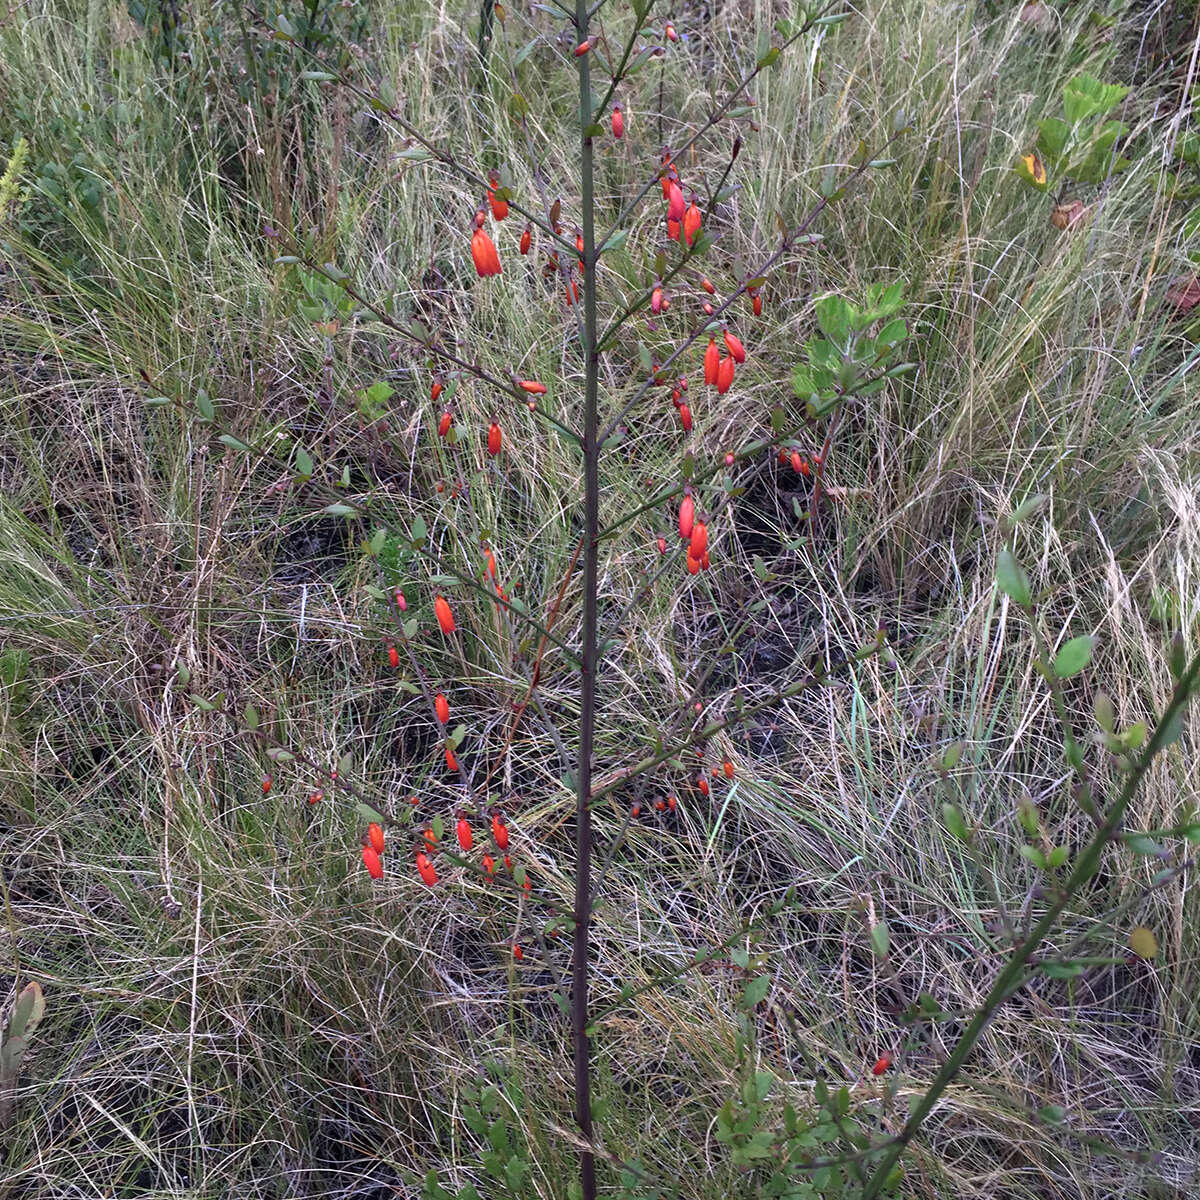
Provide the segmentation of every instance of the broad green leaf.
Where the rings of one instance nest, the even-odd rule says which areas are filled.
[[[1023,609],[1030,609],[1032,602],[1029,579],[1022,567],[1007,547],[1003,547],[998,555],[996,572],[998,587]]]
[[[1070,678],[1085,669],[1090,662],[1094,639],[1087,635],[1081,635],[1067,641],[1058,651],[1053,666],[1054,674],[1061,679]]]

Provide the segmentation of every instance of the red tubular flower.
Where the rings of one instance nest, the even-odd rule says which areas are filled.
[[[672,42],[675,42],[679,40],[678,34],[673,24],[668,21],[665,25],[665,35],[667,39]]]
[[[477,229],[472,237],[471,248],[472,255],[477,272],[480,277],[501,274],[501,267],[496,248],[488,234],[482,229]]]
[[[389,665],[393,670],[399,667],[399,655],[395,645],[388,645],[388,657]]]
[[[499,454],[501,447],[502,436],[500,427],[498,423],[492,422],[489,428],[487,440],[487,448],[489,453],[494,456]]]
[[[362,849],[362,858],[369,875],[374,879],[380,879],[383,875],[383,867],[379,855],[371,845],[364,845]]]
[[[574,51],[575,58],[581,57],[589,51],[591,47],[590,39],[578,44]]]
[[[622,106],[619,103],[614,105],[612,112],[611,122],[612,132],[615,139],[622,139],[624,132],[624,122]]]
[[[672,794],[667,797],[667,807],[671,812],[675,812],[677,808],[677,800],[676,796]]]
[[[444,724],[448,723],[449,717],[449,707],[448,702],[443,693],[439,692],[435,699],[435,704],[436,716],[440,723]]]
[[[685,432],[691,432],[693,427],[693,417],[689,405],[682,403],[679,407],[679,414],[682,427]]]
[[[370,845],[377,855],[383,855],[385,847],[385,841],[383,829],[378,823],[373,822],[369,825],[368,832],[368,837]]]
[[[436,871],[424,854],[418,854],[417,859],[417,867],[419,875],[423,882],[428,886],[433,887],[437,882],[437,876]]]
[[[456,758],[450,745],[448,743],[445,748],[445,758],[447,766],[450,771],[458,771],[458,764]]]
[[[683,193],[677,182],[671,181],[668,188],[668,220],[681,222],[685,215],[685,205]]]
[[[700,562],[689,553],[686,558],[686,566],[687,572],[691,575],[697,574],[701,568]]]
[[[682,225],[686,245],[691,246],[694,238],[700,229],[702,220],[701,212],[693,200],[684,215]]]
[[[761,316],[763,305],[762,295],[756,292],[752,296],[752,309],[753,313],[756,317]]]
[[[681,226],[679,221],[668,219],[667,224],[667,230],[668,236],[671,240],[680,241],[680,232]]]
[[[438,436],[445,437],[449,430],[452,423],[452,415],[449,408],[442,413],[438,426]]]
[[[324,794],[322,790],[318,789],[311,794],[308,798],[308,804],[313,805],[319,803],[324,798]]]
[[[711,295],[715,295],[715,287],[707,277],[701,279],[701,286],[705,292]]]
[[[700,775],[697,782],[697,786],[702,795],[707,797],[711,791],[707,779],[702,775]]]
[[[431,388],[431,398],[433,402],[436,402],[440,396],[443,390],[443,386],[441,382],[435,379]]]
[[[435,614],[442,632],[447,635],[453,633],[456,628],[454,617],[447,601],[440,595],[435,598]]]
[[[512,948],[512,953],[515,961],[522,961],[524,957],[523,950],[519,944],[514,944]]]
[[[720,353],[715,338],[711,338],[705,353],[704,364],[705,383],[712,386],[717,384],[720,365]]]
[[[689,542],[689,554],[698,560],[702,559],[708,544],[706,523],[697,520],[694,525]]]
[[[493,216],[497,221],[505,219],[508,215],[509,207],[508,202],[503,199],[497,199],[494,189],[488,188],[488,198],[491,208]]]
[[[701,569],[707,570],[710,565],[710,556],[707,550],[706,551],[701,559]]]
[[[657,540],[658,551],[660,555],[665,554],[667,546],[666,539],[660,536]]]
[[[566,286],[565,292],[566,296],[566,302],[568,307],[577,302],[579,297],[578,284],[574,281],[570,281]]]
[[[498,848],[502,851],[506,851],[509,846],[509,832],[507,827],[498,814],[492,816],[491,829],[493,837]]]
[[[495,872],[495,862],[491,855],[485,853],[482,858],[482,867],[488,876],[494,876]]]
[[[490,548],[485,550],[485,561],[487,578],[488,576],[494,583],[497,579],[497,569],[493,553]]]
[[[265,797],[270,791],[272,784],[272,778],[270,775],[266,775],[262,782],[262,795]]]
[[[718,372],[717,383],[718,393],[723,394],[729,390],[734,378],[734,361],[731,355],[723,359],[720,364]]]
[[[746,359],[746,353],[743,345],[740,340],[726,329],[723,332],[724,342],[730,354],[736,363],[743,364]]]
[[[406,599],[401,589],[397,586],[394,590],[394,599],[397,606],[401,612],[406,611],[407,607]]]
[[[727,779],[733,779],[735,772],[733,763],[729,760],[725,760],[723,763],[723,773]]]
[[[456,824],[456,837],[459,844],[463,851],[470,851],[473,844],[473,836],[470,824],[465,818],[460,818]]]
[[[523,256],[528,254],[531,244],[531,229],[527,225],[521,236],[519,246],[520,252]]]
[[[691,538],[694,527],[694,502],[690,494],[685,496],[680,505],[678,528],[681,539],[687,540]]]
[[[892,1064],[892,1058],[890,1054],[886,1053],[878,1058],[872,1067],[872,1074],[877,1077],[887,1071]]]
[[[650,308],[652,312],[656,314],[661,313],[663,306],[663,290],[661,285],[656,285],[652,291]]]
[[[547,391],[546,385],[533,380],[520,380],[518,386],[527,393],[533,395],[545,395]]]

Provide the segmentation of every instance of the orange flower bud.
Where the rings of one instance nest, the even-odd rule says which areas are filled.
[[[728,779],[733,779],[735,773],[734,766],[730,760],[725,760],[722,767],[724,775]]]
[[[725,344],[730,354],[736,363],[741,364],[745,362],[746,358],[746,352],[740,340],[726,329],[723,333]]]
[[[691,411],[689,405],[682,403],[679,407],[679,414],[682,427],[685,432],[691,432],[693,425],[693,420]]]
[[[495,862],[491,855],[485,853],[482,858],[482,866],[487,875],[494,876],[495,872]]]
[[[668,21],[665,25],[665,35],[667,39],[672,42],[675,42],[679,40],[678,34],[673,24]]]
[[[681,539],[687,540],[691,538],[694,527],[694,502],[690,494],[685,496],[680,505],[678,526]]]
[[[494,456],[499,454],[501,447],[502,436],[500,427],[498,423],[492,422],[489,428],[487,440],[487,448],[489,453]]]
[[[438,426],[438,435],[442,437],[446,436],[452,424],[452,415],[449,408],[442,413]]]
[[[660,536],[657,540],[657,544],[659,555],[664,554],[667,546],[666,539]]]
[[[456,758],[450,745],[448,743],[445,748],[445,758],[447,766],[450,771],[458,771],[458,764]]]
[[[586,40],[575,47],[574,53],[575,57],[581,57],[589,51],[591,47],[591,43],[590,40]]]
[[[682,225],[686,244],[690,246],[700,229],[702,221],[702,214],[693,200],[683,216]]]
[[[433,866],[429,861],[424,854],[417,854],[417,867],[419,875],[423,882],[428,886],[433,887],[437,882],[437,875]]]
[[[878,1058],[872,1067],[872,1073],[875,1077],[881,1075],[889,1069],[892,1064],[892,1058],[890,1054],[885,1053]]]
[[[435,598],[435,613],[440,627],[443,633],[448,635],[454,632],[456,628],[455,621],[448,602],[440,595]]]
[[[480,277],[501,274],[501,267],[496,248],[488,234],[482,229],[477,229],[472,237],[471,250],[477,272]]]
[[[439,380],[435,379],[433,382],[431,389],[431,401],[436,402],[440,396],[443,390],[443,385]]]
[[[509,832],[507,827],[498,814],[492,816],[491,825],[491,829],[493,837],[498,848],[502,851],[506,851],[509,846]]]
[[[667,224],[667,230],[668,236],[671,240],[680,241],[680,232],[681,226],[679,221],[668,219]]]
[[[265,797],[269,792],[273,782],[272,777],[268,774],[263,778],[262,785],[262,795]]]
[[[711,791],[707,780],[702,774],[698,779],[697,786],[702,795],[707,797]]]
[[[685,215],[685,205],[683,193],[677,182],[671,181],[668,187],[668,219],[681,223]]]
[[[706,524],[701,521],[696,521],[689,542],[689,554],[698,560],[702,559],[707,547],[708,541]]]
[[[691,575],[697,574],[701,568],[700,562],[689,553],[686,558],[686,566],[687,572]]]
[[[365,866],[371,878],[376,879],[383,878],[383,867],[378,852],[370,845],[364,845],[362,849],[362,858]]]
[[[512,948],[512,953],[515,961],[522,961],[524,957],[523,950],[519,944],[514,944]]]
[[[661,313],[663,306],[663,290],[661,285],[656,285],[652,291],[650,308],[652,312],[656,314]]]
[[[715,295],[715,287],[707,277],[701,279],[701,286],[705,292],[711,295]]]
[[[612,132],[615,139],[622,139],[624,132],[624,122],[622,106],[619,103],[614,105],[611,118]]]
[[[488,190],[488,197],[493,216],[497,221],[505,219],[508,215],[509,207],[507,201],[502,199],[497,199],[494,190],[490,188]]]
[[[473,844],[473,835],[469,822],[464,818],[460,818],[456,824],[456,837],[459,844],[463,851],[470,851]]]
[[[319,803],[324,798],[324,794],[322,790],[318,789],[311,794],[308,798],[308,804],[313,805]]]
[[[437,718],[440,723],[444,724],[448,723],[449,717],[449,707],[448,702],[443,693],[439,692],[435,699],[435,707]]]
[[[534,395],[541,395],[546,394],[547,390],[546,386],[539,382],[532,380],[520,380],[518,386],[527,393]]]
[[[763,305],[762,296],[756,292],[752,298],[752,311],[755,316],[761,316]]]
[[[718,394],[723,394],[729,390],[734,378],[734,359],[730,356],[722,360],[719,367],[717,379]]]
[[[385,841],[383,829],[378,823],[372,822],[368,828],[368,838],[370,845],[378,855],[383,855],[385,847]]]
[[[393,670],[399,667],[399,655],[395,645],[388,645],[388,657],[389,665]]]
[[[710,338],[709,344],[705,352],[704,365],[705,382],[709,385],[715,385],[718,380],[718,374],[720,366],[720,353],[714,338]]]
[[[520,253],[524,256],[528,254],[531,244],[531,228],[527,225],[521,236],[519,244]]]

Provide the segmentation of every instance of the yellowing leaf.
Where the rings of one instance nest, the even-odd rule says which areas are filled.
[[[1131,930],[1129,936],[1129,945],[1134,954],[1143,959],[1148,960],[1155,959],[1157,952],[1157,941],[1154,932],[1145,926],[1138,926]]]

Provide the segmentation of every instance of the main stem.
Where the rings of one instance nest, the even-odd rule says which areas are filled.
[[[598,653],[599,463],[598,358],[597,345],[595,236],[592,140],[587,131],[591,123],[590,54],[579,58],[579,115],[581,138],[581,199],[584,248],[584,318],[582,334],[585,377],[583,442],[584,487],[583,606],[580,742],[577,776],[575,924],[572,969],[572,1029],[576,1118],[583,1138],[590,1145],[593,1137],[590,1090],[590,1049],[588,1035],[588,959],[591,907],[591,874],[592,836],[590,803],[595,720]],[[589,1147],[580,1154],[580,1180],[583,1200],[596,1200],[595,1158]],[[588,10],[585,0],[576,0],[576,35],[580,43],[588,38]]]

